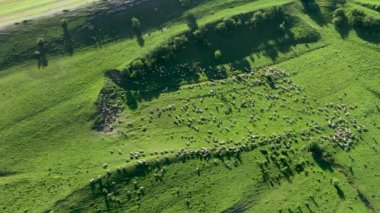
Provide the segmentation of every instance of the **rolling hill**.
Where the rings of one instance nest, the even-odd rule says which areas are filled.
[[[77,8],[78,1],[71,1],[76,9],[41,17],[4,28],[0,32],[0,135],[0,212],[376,212],[380,210],[380,172],[378,168],[380,132],[380,21],[379,2],[371,0],[217,0],[196,0],[190,1],[164,0],[125,1],[114,0],[98,2]],[[68,1],[32,3],[0,0],[6,7],[0,14],[0,20],[57,4],[72,4]]]

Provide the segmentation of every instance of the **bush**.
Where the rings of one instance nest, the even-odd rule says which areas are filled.
[[[38,38],[36,44],[37,42],[38,47],[43,47],[45,45],[45,41],[43,37],[40,37]]]
[[[221,50],[217,50],[214,52],[214,56],[216,60],[221,60],[222,56],[222,54]]]
[[[339,179],[335,178],[332,179],[332,184],[337,187],[339,187],[340,183]]]
[[[141,23],[139,19],[135,17],[134,17],[131,19],[132,27],[136,30],[140,29],[141,25]]]
[[[40,37],[38,37],[36,44],[37,42],[38,51],[35,51],[35,55],[37,58],[38,62],[38,66],[39,68],[44,67],[46,67],[48,64],[47,58],[46,57],[45,42],[44,38]]]
[[[332,21],[335,26],[335,27],[340,28],[347,22],[347,19],[344,9],[340,8],[336,10],[335,9],[333,16],[333,21]]]
[[[193,30],[192,37],[198,41],[200,41],[204,39],[204,34],[205,30],[198,29],[194,31]]]
[[[215,26],[216,31],[221,32],[231,31],[232,30],[238,26],[238,25],[242,23],[241,20],[239,24],[238,24],[234,18],[224,18],[226,19],[222,19],[224,20],[220,22]]]
[[[251,20],[251,23],[255,24],[256,26],[256,24],[260,24],[265,20],[265,16],[263,12],[262,11],[259,11],[255,12]]]
[[[346,16],[345,12],[343,8],[339,8],[334,11],[334,15],[332,16],[337,17],[345,17]]]
[[[221,22],[216,25],[216,31],[220,32],[224,32],[228,30],[227,29],[226,25],[224,21]]]
[[[230,30],[236,27],[237,23],[236,23],[235,19],[231,18],[226,18],[222,21],[224,22],[227,29]]]
[[[188,39],[185,35],[181,35],[181,36],[174,37],[170,43],[173,45],[172,51],[173,49],[173,51],[179,48],[184,46],[188,41]]]

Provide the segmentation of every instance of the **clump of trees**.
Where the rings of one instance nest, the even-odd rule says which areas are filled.
[[[160,64],[166,62],[175,57],[175,52],[180,49],[184,47],[184,45],[188,42],[188,38],[184,34],[179,36],[175,37],[168,42],[156,48],[152,53],[148,55],[144,58],[137,59],[131,63],[131,64],[126,70],[126,76],[132,80],[142,80],[146,79],[150,75],[155,74],[159,74],[160,70]]]
[[[165,88],[173,88],[178,86],[185,81],[189,82],[196,81],[199,77],[198,73],[204,73],[209,79],[221,79],[226,77],[227,73],[225,67],[217,67],[216,65],[220,63],[223,58],[227,58],[220,48],[213,48],[211,43],[207,38],[218,33],[222,34],[232,32],[237,32],[241,29],[264,26],[264,24],[274,21],[285,30],[289,22],[286,15],[280,7],[267,9],[226,18],[215,23],[200,27],[197,25],[195,17],[189,13],[186,17],[188,23],[189,31],[175,37],[159,46],[151,52],[143,57],[135,60],[126,68],[122,71],[122,83],[117,83],[133,96],[141,96],[146,91],[159,91]],[[207,64],[191,64],[184,62],[178,62],[175,60],[179,52],[188,47],[190,42],[202,44],[210,51],[209,55],[212,62],[208,62],[216,66],[211,69]],[[131,25],[137,34],[141,28],[141,22],[135,17],[131,19]],[[130,101],[134,98],[126,98]]]
[[[277,18],[284,19],[285,21],[285,15],[282,9],[278,7],[262,10],[257,11],[252,14],[245,14],[233,17],[231,17],[225,18],[216,25],[215,28],[217,32],[223,33],[235,30],[238,27],[244,26],[257,27],[261,25],[269,22],[272,21]]]
[[[166,66],[168,64],[176,57],[178,51],[186,47],[186,44],[191,40],[199,42],[208,47],[212,47],[205,37],[208,33],[217,32],[224,33],[233,31],[240,27],[248,27],[257,26],[276,19],[280,20],[280,27],[286,28],[287,20],[285,15],[281,8],[274,8],[257,11],[253,13],[243,14],[237,16],[225,18],[217,23],[208,25],[203,27],[199,27],[196,22],[196,18],[192,14],[188,14],[186,17],[190,31],[173,38],[169,41],[161,45],[149,54],[143,58],[138,59],[131,63],[129,67],[125,70],[124,75],[131,82],[139,82],[139,86],[146,84],[145,81],[149,79],[157,79],[166,76],[174,78],[175,72],[185,78],[184,73],[189,71],[193,73],[198,71],[194,70],[189,70],[191,67],[184,65],[173,65],[177,67],[169,70]],[[137,31],[140,29],[141,25],[140,21],[135,17],[131,19],[133,29]],[[222,58],[222,54],[221,50],[216,50],[214,53],[214,58],[219,62]]]

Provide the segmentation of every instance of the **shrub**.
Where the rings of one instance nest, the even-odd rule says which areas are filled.
[[[202,41],[200,40],[204,39],[204,31],[202,30],[197,29],[198,30],[194,30],[192,33],[193,38],[197,40],[198,41]]]
[[[142,59],[135,59],[137,60],[133,61],[129,67],[128,72],[128,77],[134,80],[139,79],[143,77],[145,73],[146,67],[145,61]]]
[[[263,12],[262,11],[258,11],[256,12],[255,12],[251,20],[251,23],[256,25],[257,24],[261,24],[265,18],[265,16]]]
[[[216,25],[216,31],[221,32],[225,32],[227,29],[226,25],[224,21],[221,22]]]
[[[175,37],[174,37],[171,42],[172,46],[173,45],[172,49],[173,51],[181,47],[187,43],[188,42],[188,38],[184,35],[179,36]]]
[[[344,26],[345,22],[347,22],[347,19],[344,9],[340,8],[336,10],[335,9],[333,16],[333,25],[334,23],[335,27],[340,28]]]
[[[235,20],[236,19],[230,18],[225,18],[223,21],[228,30],[230,30],[236,27],[237,23]]]
[[[339,8],[335,10],[333,16],[336,17],[345,17],[346,16],[345,12],[343,8]]]
[[[222,54],[221,50],[217,50],[214,52],[214,56],[216,60],[221,60],[222,56]]]
[[[137,30],[140,29],[141,25],[141,23],[139,19],[135,17],[134,16],[131,20],[132,25],[133,29]]]
[[[325,152],[324,148],[320,146],[317,142],[314,141],[312,142],[308,145],[308,150],[314,154],[318,156],[323,156],[323,155]]]
[[[338,27],[338,28],[343,25],[344,21],[343,21],[342,17],[334,17],[332,22],[334,22],[332,23],[336,26],[334,27]]]
[[[39,47],[44,46],[45,42],[45,41],[43,37],[39,37],[37,40],[37,44]]]
[[[38,68],[45,67],[49,64],[48,63],[46,56],[45,46],[45,42],[44,38],[40,37],[37,40],[38,51],[35,52],[35,56],[37,57],[38,63]]]
[[[332,183],[335,187],[339,187],[340,182],[339,179],[335,178],[332,179]]]

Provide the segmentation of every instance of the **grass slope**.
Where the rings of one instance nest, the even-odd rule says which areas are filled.
[[[0,28],[6,27],[13,24],[21,22],[25,20],[29,20],[56,14],[61,12],[64,10],[69,10],[77,8],[96,1],[98,0],[87,0],[83,1],[75,0],[64,0],[66,1],[58,0],[41,0],[37,1],[19,0],[1,0],[0,3],[2,10],[0,13]]]
[[[139,124],[149,129],[145,134],[138,128],[127,131],[128,138],[118,134],[107,135],[91,131],[97,95],[104,82],[103,71],[117,67],[123,68],[137,57],[142,57],[162,42],[187,29],[184,18],[168,22],[166,31],[152,30],[151,34],[144,35],[145,44],[141,48],[133,38],[105,45],[101,48],[92,47],[79,50],[71,57],[57,56],[49,59],[49,66],[41,70],[31,61],[1,71],[0,76],[0,142],[0,156],[5,156],[0,162],[0,185],[1,193],[0,206],[3,212],[29,211],[38,212],[51,208],[59,200],[65,199],[62,205],[58,204],[55,208],[66,212],[79,201],[87,208],[105,208],[102,200],[87,200],[89,179],[105,173],[101,166],[104,162],[112,170],[124,165],[129,152],[135,152],[141,149],[147,151],[177,150],[188,147],[185,140],[171,139],[171,135],[178,135],[176,128],[162,128],[173,124],[172,118],[146,123],[151,109],[167,107],[169,103],[183,103],[183,99],[210,92],[208,86],[195,93],[191,90],[182,90],[178,93],[164,93],[155,100],[140,103],[140,107],[137,111],[126,110],[123,114],[119,125],[121,130],[132,120],[145,116],[145,121],[135,121]],[[259,53],[251,55],[255,60],[251,62],[253,67],[268,64],[274,64],[287,70],[294,82],[302,86],[307,97],[315,97],[321,102],[340,102],[359,106],[353,115],[370,130],[348,155],[345,151],[335,150],[334,157],[339,163],[352,166],[353,171],[352,178],[376,209],[380,209],[379,178],[377,166],[380,160],[376,153],[379,145],[375,142],[380,136],[378,123],[379,119],[379,68],[379,45],[362,40],[353,31],[343,40],[330,24],[321,26],[306,14],[302,13],[298,4],[294,4],[294,13],[306,23],[320,31],[323,39],[314,48],[299,45],[284,53],[275,61]],[[178,176],[167,184],[159,185],[152,184],[152,177],[142,178],[142,183],[148,192],[143,202],[158,204],[144,207],[148,210],[164,209],[169,212],[186,210],[185,195],[178,198],[171,194],[176,187],[184,187],[183,192],[191,191],[191,205],[198,210],[221,211],[242,203],[251,211],[264,211],[270,204],[274,210],[290,208],[297,212],[298,205],[306,211],[306,202],[313,203],[305,198],[313,193],[312,187],[320,187],[322,191],[317,192],[319,206],[311,206],[315,210],[326,210],[362,212],[367,210],[340,171],[328,172],[313,164],[310,176],[295,175],[292,183],[283,182],[280,186],[269,186],[261,181],[258,167],[253,159],[259,156],[256,152],[243,153],[243,163],[230,171],[221,165],[210,168],[195,160],[185,164],[173,164],[168,166],[168,176]],[[288,2],[266,0],[250,2],[249,1],[208,1],[191,10],[201,25],[229,16]],[[331,178],[339,178],[346,200],[341,200],[329,182]],[[277,127],[265,128],[262,122],[256,131],[271,134]],[[190,143],[190,147],[195,148],[209,145],[199,139],[194,143]],[[200,179],[196,174],[195,167],[205,166]],[[184,128],[180,134],[195,135],[194,131]],[[226,196],[225,190],[240,186]],[[121,185],[120,190],[124,192],[130,187]],[[308,188],[304,196],[299,190]],[[194,190],[186,189],[189,185],[194,185]],[[240,131],[243,126],[237,126],[235,130]],[[131,210],[138,211],[132,203]],[[280,196],[290,198],[283,200]],[[116,153],[121,150],[122,156]],[[305,154],[305,158],[313,159]],[[162,194],[158,199],[156,194]]]

